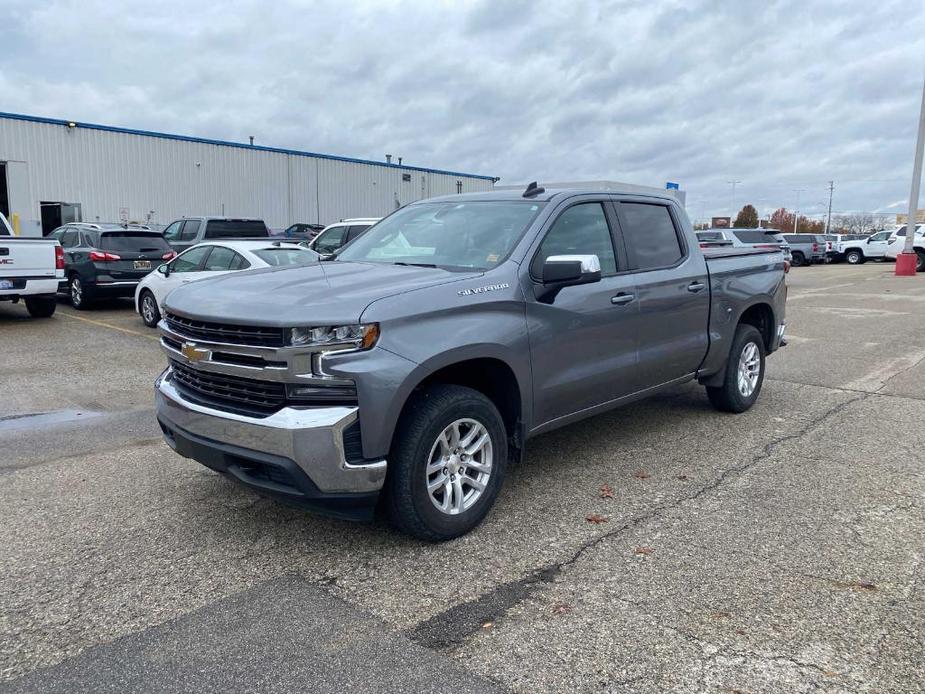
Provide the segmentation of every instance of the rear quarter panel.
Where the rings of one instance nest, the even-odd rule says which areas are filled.
[[[700,371],[701,376],[711,375],[720,371],[725,364],[736,327],[745,311],[755,305],[764,303],[771,307],[775,326],[785,319],[786,288],[783,256],[777,252],[723,258],[707,258],[711,298],[709,330],[710,347]]]

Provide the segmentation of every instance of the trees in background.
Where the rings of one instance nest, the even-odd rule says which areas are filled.
[[[794,229],[794,220],[795,214],[789,211],[785,208],[779,208],[771,215],[769,226],[787,233],[793,233]],[[796,229],[797,233],[824,233],[825,229],[825,222],[813,220],[801,215],[796,221]]]
[[[758,214],[756,208],[750,204],[746,204],[738,213],[734,221],[733,226],[739,228],[758,228],[759,224]]]

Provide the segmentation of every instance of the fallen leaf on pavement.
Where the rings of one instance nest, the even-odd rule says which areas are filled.
[[[600,491],[600,497],[608,499],[614,498],[614,494],[613,490],[610,486],[606,483],[601,486]]]
[[[596,524],[606,523],[609,519],[605,517],[598,514],[589,514],[586,518],[587,521]]]
[[[564,614],[570,612],[572,608],[572,606],[566,603],[557,603],[553,608],[553,614]]]
[[[482,624],[482,628],[485,629],[489,629],[493,627],[493,622],[489,621]]]
[[[633,475],[638,479],[646,479],[650,477],[650,475],[644,470],[639,470]]]
[[[689,477],[685,474],[680,474],[682,475],[678,475],[675,477],[679,480],[687,480],[688,478]]]
[[[636,546],[633,551],[637,554],[647,555],[651,555],[654,551],[651,547],[645,546]]]

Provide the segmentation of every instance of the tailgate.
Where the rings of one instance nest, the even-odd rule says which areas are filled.
[[[45,277],[54,278],[56,274],[55,249],[56,242],[52,240],[40,239],[31,239],[0,237],[0,278],[33,277]]]

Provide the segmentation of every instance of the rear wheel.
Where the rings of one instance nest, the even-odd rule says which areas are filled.
[[[850,249],[845,255],[846,262],[853,265],[860,264],[864,261],[864,257],[860,250],[854,249]]]
[[[92,298],[89,291],[84,285],[78,276],[75,275],[70,278],[69,285],[69,294],[72,306],[76,309],[80,310],[84,310],[88,308]]]
[[[55,297],[26,297],[25,302],[27,310],[32,317],[39,318],[44,318],[52,316],[56,309],[57,303]]]
[[[152,292],[145,290],[140,297],[140,305],[139,312],[145,325],[150,328],[156,327],[161,318],[161,315],[156,300]]]
[[[796,251],[792,253],[792,265],[797,267],[805,265],[806,261],[805,257],[802,252]]]
[[[706,388],[709,399],[715,408],[721,411],[739,413],[746,411],[757,401],[763,383],[765,364],[765,349],[762,335],[753,325],[740,324],[736,330],[725,369],[725,380],[722,386]]]
[[[463,535],[481,522],[492,507],[502,484],[507,461],[507,441],[503,421],[495,405],[481,393],[466,387],[451,385],[435,385],[414,396],[400,422],[389,459],[385,504],[391,521],[405,532],[425,541],[442,541]]]
[[[916,272],[925,272],[925,251],[918,249],[916,249],[917,260],[916,265]]]

